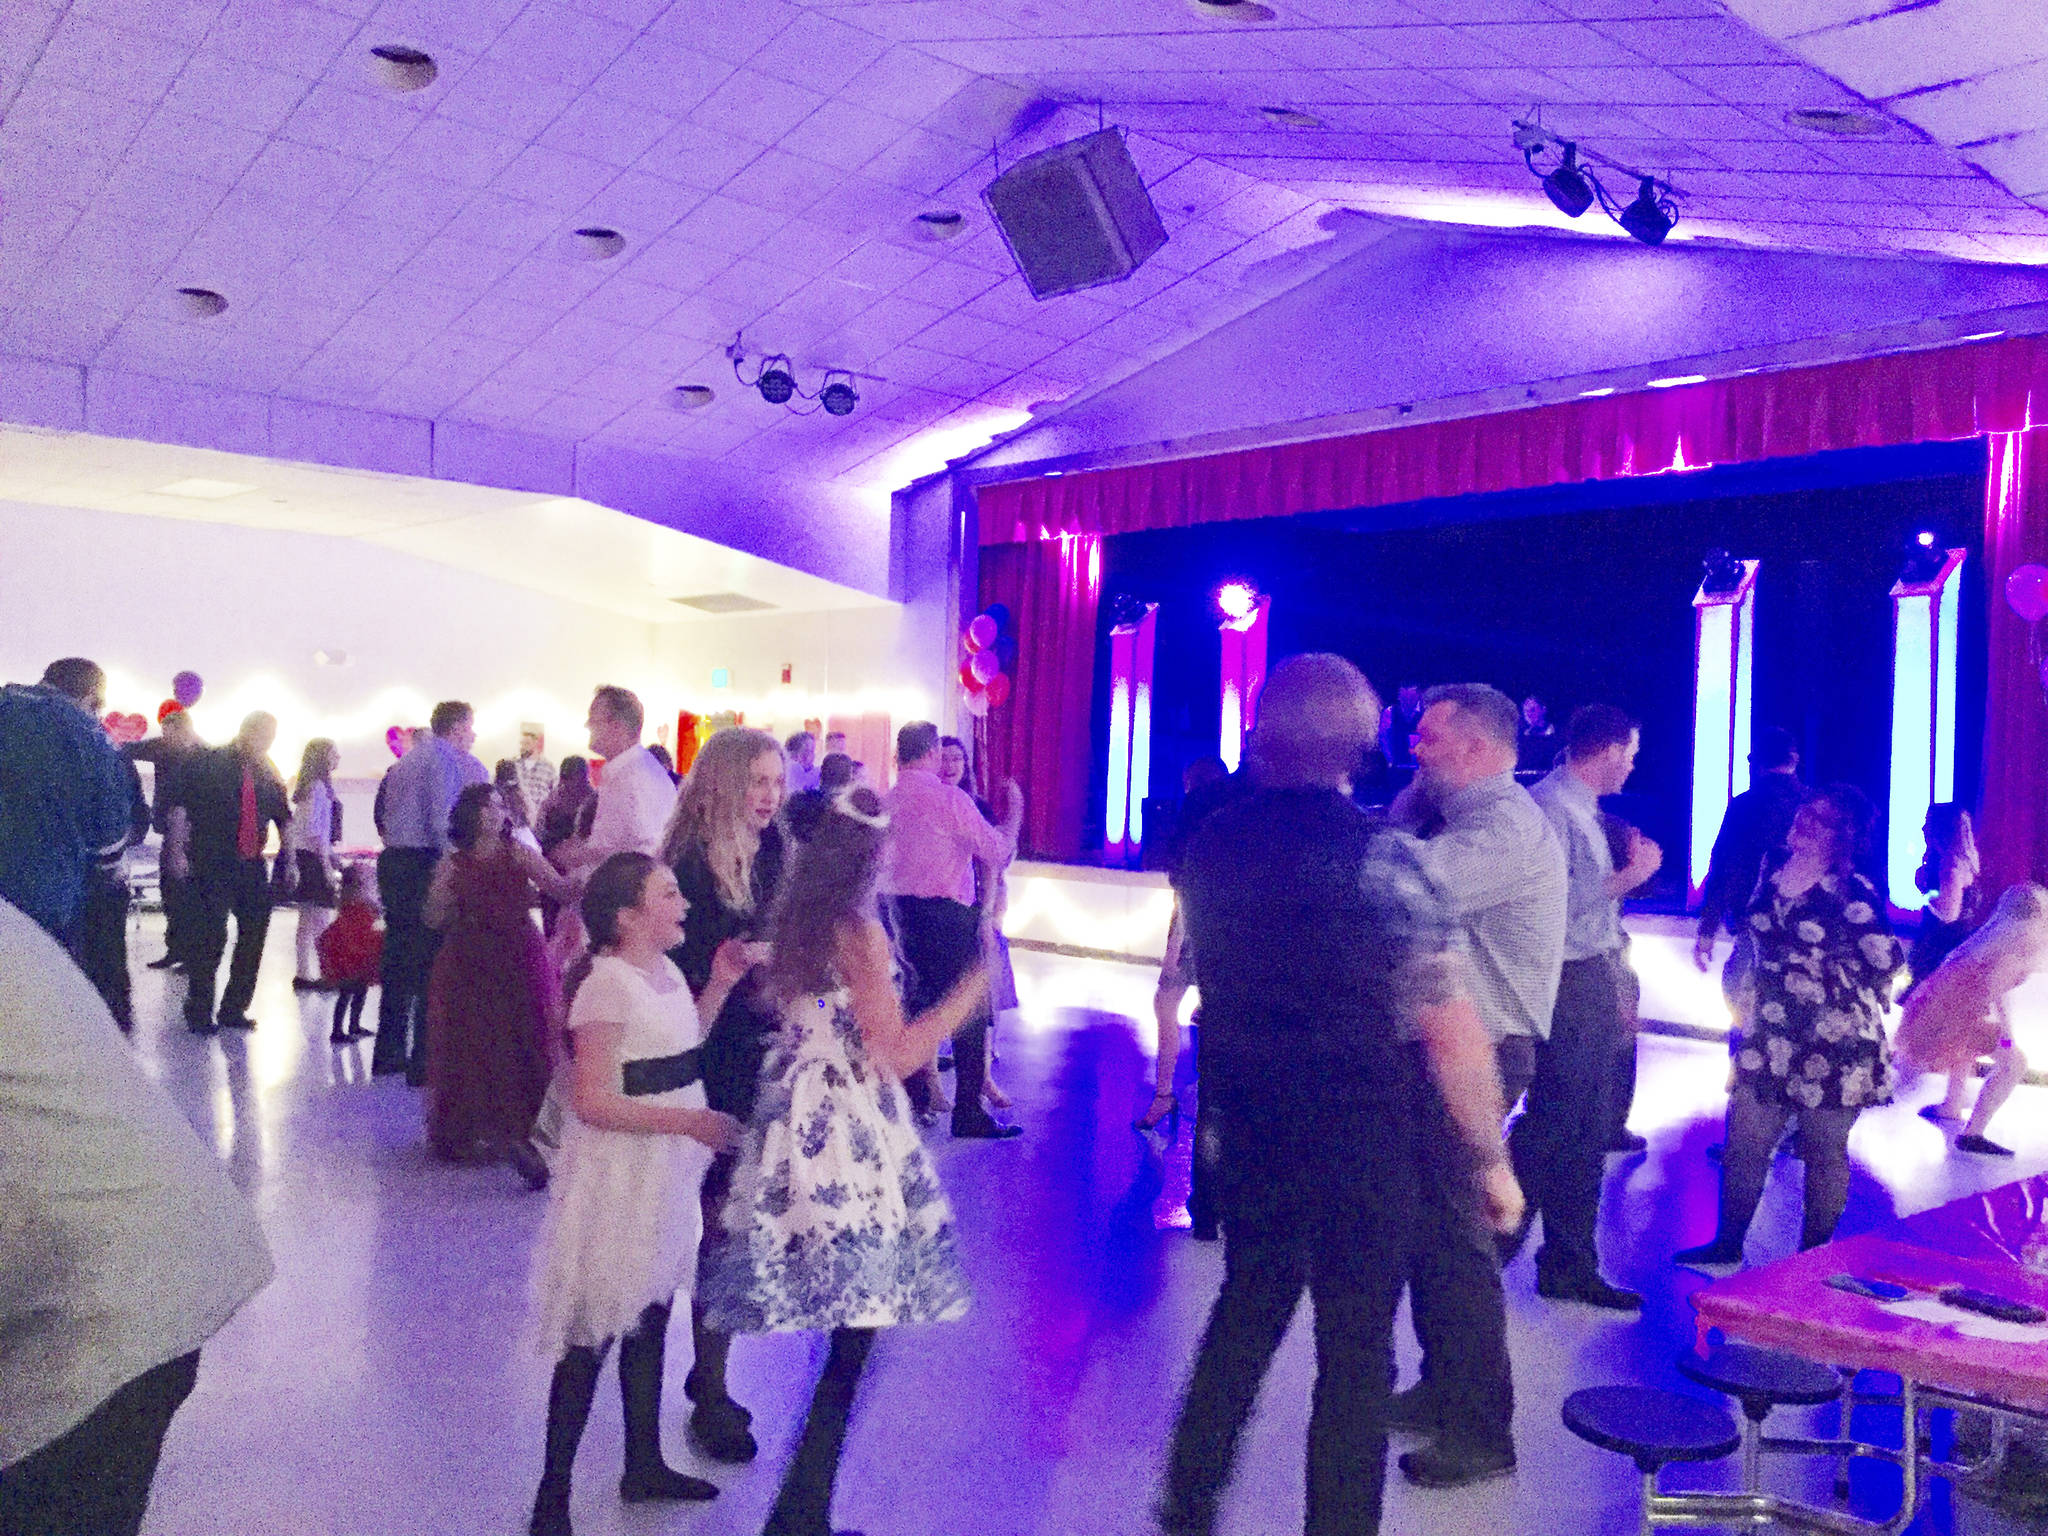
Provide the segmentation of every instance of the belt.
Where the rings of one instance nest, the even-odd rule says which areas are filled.
[[[649,1096],[688,1086],[703,1080],[701,1047],[669,1056],[638,1059],[622,1063],[623,1093],[630,1097]]]

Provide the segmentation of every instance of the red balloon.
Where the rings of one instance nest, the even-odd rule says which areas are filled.
[[[996,655],[989,651],[979,651],[968,661],[967,666],[979,684],[985,686],[1001,674],[1001,664]]]
[[[976,674],[971,660],[962,664],[959,670],[959,676],[962,687],[970,694],[980,693],[984,686],[983,682]]]
[[[174,698],[162,700],[157,709],[156,715],[159,725],[172,714],[181,712],[185,709],[184,705]]]
[[[1010,678],[1006,675],[998,673],[987,685],[985,694],[991,708],[1000,708],[1011,696],[1012,686]]]
[[[2048,568],[2038,564],[2024,564],[2011,571],[2005,586],[2005,596],[2010,607],[2024,622],[2035,623],[2048,617]]]
[[[971,620],[965,631],[972,650],[978,652],[993,645],[999,636],[999,630],[995,620],[988,613],[982,613]]]

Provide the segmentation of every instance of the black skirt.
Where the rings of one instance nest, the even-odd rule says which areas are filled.
[[[296,905],[332,909],[338,906],[337,894],[326,867],[316,854],[306,850],[296,852],[297,872],[297,885],[290,899]]]

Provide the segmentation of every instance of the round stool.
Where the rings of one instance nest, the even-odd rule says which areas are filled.
[[[1761,1426],[1774,1406],[1816,1406],[1840,1400],[1843,1385],[1837,1371],[1786,1352],[1737,1343],[1723,1343],[1710,1348],[1704,1356],[1689,1352],[1679,1357],[1676,1367],[1685,1378],[1734,1398],[1742,1408],[1742,1485],[1746,1492],[1757,1490],[1760,1479]]]
[[[1657,1494],[1657,1476],[1663,1467],[1674,1462],[1702,1462],[1722,1459],[1737,1449],[1742,1436],[1733,1417],[1718,1404],[1660,1389],[1618,1385],[1582,1389],[1565,1398],[1562,1409],[1563,1424],[1577,1436],[1598,1447],[1631,1457],[1644,1479],[1643,1532],[1652,1532],[1651,1501]]]

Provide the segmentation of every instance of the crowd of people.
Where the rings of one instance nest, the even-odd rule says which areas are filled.
[[[999,925],[1024,807],[1014,783],[976,800],[965,745],[918,721],[897,732],[894,785],[879,793],[839,740],[730,727],[708,737],[678,776],[628,689],[598,687],[587,715],[590,756],[548,762],[537,730],[493,773],[476,756],[473,710],[444,701],[378,784],[375,870],[344,855],[333,743],[310,742],[289,788],[268,761],[277,723],[260,713],[212,749],[174,712],[158,737],[124,754],[100,730],[104,676],[72,658],[0,700],[0,1113],[9,1142],[62,1107],[105,1143],[43,1150],[37,1182],[60,1246],[101,1240],[75,1189],[154,1156],[115,1212],[174,1268],[217,1248],[234,1256],[204,1283],[118,1303],[146,1319],[114,1353],[96,1336],[102,1277],[0,1317],[0,1372],[22,1347],[72,1362],[0,1436],[0,1529],[133,1532],[160,1441],[209,1336],[269,1275],[260,1232],[194,1140],[149,1094],[106,1021],[128,1028],[122,848],[160,829],[168,953],[193,1033],[247,1029],[271,910],[298,906],[297,983],[333,990],[332,1040],[373,1038],[372,1071],[420,1088],[426,1144],[448,1162],[512,1167],[548,1200],[533,1258],[532,1341],[553,1363],[531,1531],[567,1536],[573,1466],[601,1371],[615,1345],[626,1426],[622,1500],[706,1500],[718,1489],[664,1461],[659,1426],[672,1311],[690,1311],[689,1438],[714,1464],[748,1463],[760,1450],[727,1368],[735,1334],[803,1330],[828,1336],[826,1357],[766,1528],[770,1536],[826,1536],[853,1400],[878,1329],[959,1318],[969,1299],[944,1190],[919,1133],[944,1115],[959,1140],[1013,1140],[988,1063],[992,1013],[1015,999]],[[1637,995],[1620,904],[1660,869],[1661,849],[1601,810],[1632,775],[1642,732],[1619,708],[1590,704],[1555,731],[1537,706],[1478,683],[1402,692],[1388,711],[1351,662],[1310,654],[1274,669],[1239,773],[1198,772],[1173,841],[1176,916],[1158,986],[1158,1090],[1137,1128],[1176,1137],[1182,1002],[1199,990],[1194,1232],[1224,1243],[1224,1275],[1169,1447],[1157,1516],[1168,1536],[1210,1533],[1263,1376],[1304,1291],[1314,1300],[1318,1376],[1308,1437],[1309,1536],[1366,1536],[1377,1529],[1389,1430],[1419,1437],[1399,1466],[1419,1486],[1457,1487],[1514,1471],[1513,1384],[1501,1275],[1542,1227],[1533,1262],[1541,1298],[1631,1314],[1643,1299],[1604,1274],[1598,1242],[1606,1156],[1643,1148],[1631,1131]],[[1858,862],[1874,817],[1852,787],[1803,788],[1789,735],[1767,730],[1715,846],[1695,955],[1704,969],[1733,934],[1723,979],[1736,1015],[1717,1231],[1678,1263],[1736,1265],[1777,1144],[1795,1122],[1806,1172],[1802,1245],[1827,1241],[1845,1209],[1849,1128],[1911,1071],[1949,1074],[1942,1115],[1960,1121],[1977,1059],[1992,1061],[1956,1146],[1995,1157],[1985,1130],[2023,1072],[2002,998],[2048,958],[2048,892],[2024,885],[1982,901],[1968,816],[1947,806],[1929,816],[1924,915],[1896,1042],[1885,1022],[1909,954]],[[1352,790],[1368,754],[1398,738],[1417,772],[1384,814],[1360,810]],[[1423,1360],[1416,1382],[1392,1393],[1394,1320],[1405,1290]],[[61,1070],[9,1075],[24,1052]]]

